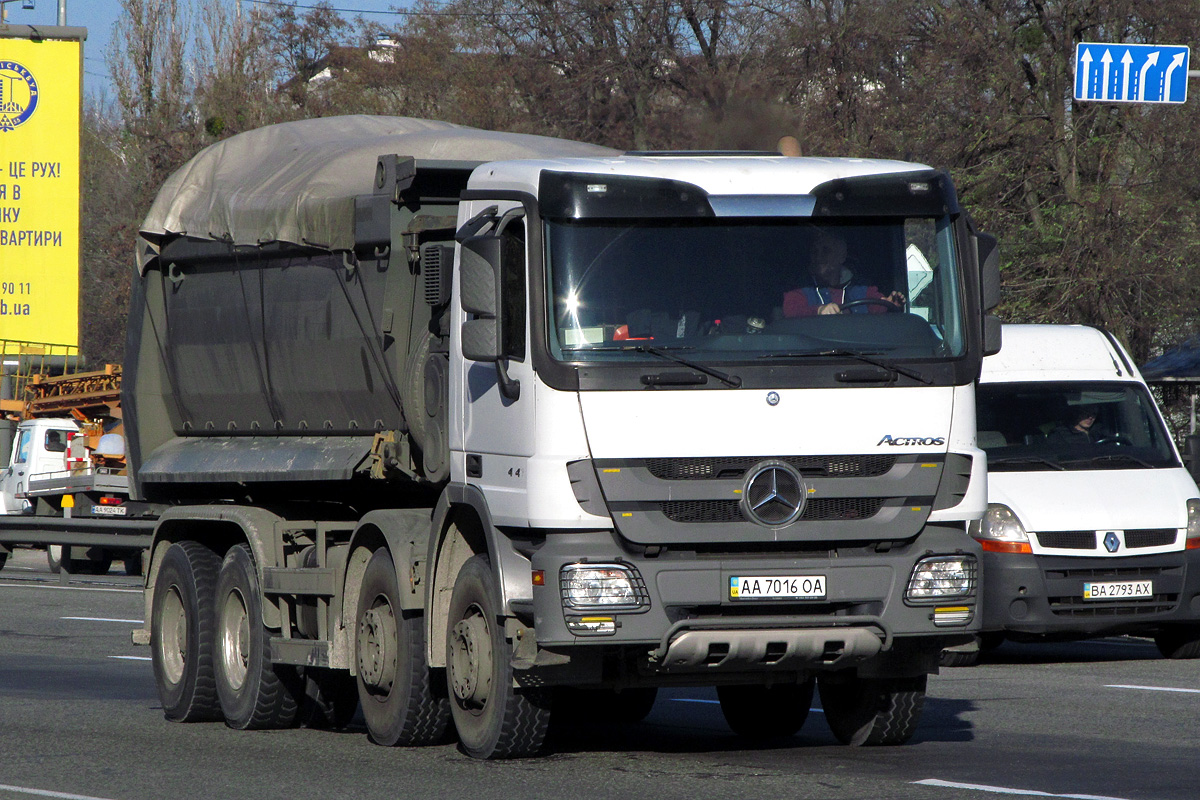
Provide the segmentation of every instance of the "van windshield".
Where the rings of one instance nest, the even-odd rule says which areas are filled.
[[[679,351],[694,361],[750,360],[851,350],[892,359],[944,359],[962,356],[965,347],[964,316],[951,218],[898,217],[843,220],[803,218],[735,218],[615,220],[554,220],[546,223],[551,352],[563,361],[614,362],[645,360],[647,349]]]
[[[977,402],[978,445],[987,452],[989,472],[1169,468],[1180,466],[1154,402],[1144,386],[1125,382],[1035,382],[1023,383],[979,384]]]

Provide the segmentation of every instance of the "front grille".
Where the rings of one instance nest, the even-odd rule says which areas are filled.
[[[1175,609],[1179,601],[1179,592],[1159,592],[1150,597],[1121,599],[1117,601],[1084,600],[1082,593],[1073,591],[1071,595],[1051,595],[1047,597],[1052,613],[1058,616],[1101,618],[1167,613]],[[1154,580],[1156,588],[1174,588],[1178,586],[1183,574],[1182,566],[1147,566],[1047,569],[1044,573],[1048,584],[1067,579],[1073,586],[1081,586],[1084,581],[1101,581]]]
[[[1175,543],[1178,532],[1174,529],[1164,528],[1162,529],[1152,529],[1130,530],[1125,531],[1125,543],[1127,548],[1142,548],[1167,546]]]
[[[739,500],[704,500],[700,501],[668,501],[660,504],[663,514],[673,522],[686,523],[733,523],[748,522],[742,514]],[[808,502],[798,521],[824,521],[868,519],[878,513],[884,502],[884,498],[819,498]]]
[[[1047,597],[1051,609],[1056,616],[1079,617],[1115,617],[1165,613],[1172,611],[1178,603],[1178,594],[1156,594],[1150,597],[1126,600],[1117,602],[1085,600],[1080,596]]]
[[[1050,532],[1037,532],[1038,543],[1044,548],[1051,549],[1065,549],[1092,550],[1096,549],[1096,533],[1092,531],[1050,531]]]
[[[890,455],[866,455],[862,456],[816,456],[772,458],[768,457],[696,458],[662,458],[648,459],[644,464],[652,475],[661,480],[705,480],[712,479],[735,480],[744,478],[748,470],[766,460],[784,461],[807,477],[873,477],[883,475],[890,471],[895,463],[897,457]]]

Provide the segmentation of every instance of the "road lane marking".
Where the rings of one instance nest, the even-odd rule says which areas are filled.
[[[997,794],[1005,794],[1017,796],[1026,796],[1056,798],[1065,798],[1071,800],[1126,800],[1128,799],[1113,796],[1073,793],[1064,794],[989,785],[946,781],[938,779],[925,779],[918,781],[913,781],[914,785],[932,786]]]
[[[144,592],[143,588],[130,589],[110,588],[66,586],[44,583],[0,583],[0,588],[27,588],[61,590],[95,592],[136,593],[140,594]]]
[[[62,800],[109,800],[106,798],[101,798],[92,796],[75,794],[7,785],[0,784],[0,791],[4,791],[23,794],[45,797],[58,798]]]
[[[1200,694],[1200,689],[1172,687],[1162,687],[1135,685],[1106,685],[1106,688],[1128,689],[1137,690],[1166,692],[1185,693],[1191,693]]]
[[[143,656],[114,655],[115,656],[109,656],[109,658],[120,660],[145,661],[151,661],[153,657]]]
[[[66,616],[59,618],[63,620],[83,621],[104,622],[140,624],[144,624],[144,620],[108,618],[83,617],[71,616]]]

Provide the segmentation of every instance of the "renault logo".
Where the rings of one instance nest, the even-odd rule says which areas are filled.
[[[1120,540],[1116,532],[1110,531],[1105,534],[1103,541],[1106,550],[1110,553],[1116,553],[1120,546]]]
[[[744,516],[754,523],[771,528],[783,527],[797,520],[803,512],[807,499],[807,488],[799,472],[784,461],[766,461],[752,469],[743,487],[741,506]]]

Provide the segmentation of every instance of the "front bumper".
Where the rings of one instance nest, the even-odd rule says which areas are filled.
[[[857,546],[774,554],[718,554],[668,550],[655,557],[627,552],[613,532],[551,534],[532,558],[532,568],[544,574],[545,585],[535,587],[533,609],[538,646],[555,650],[613,647],[636,653],[640,668],[649,672],[683,674],[784,670],[832,670],[887,659],[900,639],[905,652],[937,653],[942,647],[961,642],[978,631],[977,596],[917,604],[905,602],[905,592],[916,561],[933,554],[979,554],[978,545],[957,526],[930,526],[912,542],[885,547]],[[611,613],[598,609],[589,613],[614,619],[607,635],[576,635],[567,624],[587,615],[564,607],[559,579],[562,566],[583,561],[621,563],[637,570],[646,601],[635,611]],[[821,575],[826,581],[825,598],[810,600],[731,600],[730,578],[746,576]],[[948,624],[942,614],[935,625],[935,608],[961,608],[960,619]]]
[[[982,600],[983,631],[1003,631],[1033,635],[1086,637],[1123,633],[1150,633],[1163,624],[1200,622],[1200,549],[1123,558],[1089,558],[984,552],[982,562],[984,592]],[[1153,596],[1146,598],[1110,600],[1084,600],[1084,582],[1152,580]]]

